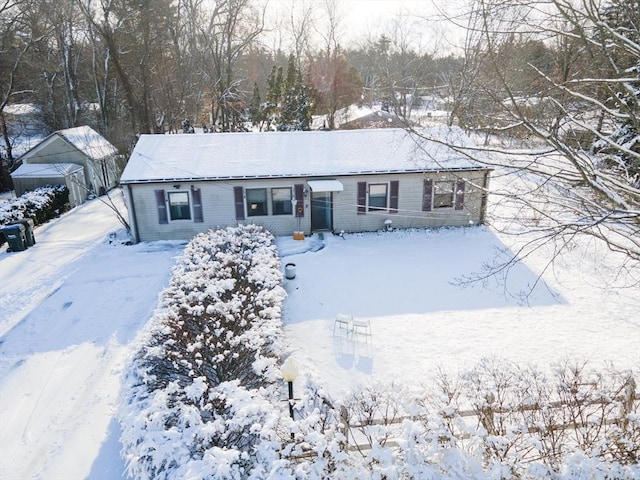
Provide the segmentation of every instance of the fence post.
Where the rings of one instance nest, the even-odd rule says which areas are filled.
[[[489,392],[486,397],[486,405],[481,407],[480,412],[480,422],[487,432],[488,435],[495,435],[496,432],[494,424],[494,414],[493,409],[491,405],[495,402],[495,397],[493,393]]]
[[[624,394],[624,398],[622,403],[620,415],[620,427],[625,431],[627,427],[629,422],[629,416],[632,412],[636,398],[636,384],[635,380],[631,374],[630,374],[625,384]]]
[[[340,421],[342,425],[342,432],[345,438],[345,447],[347,447],[349,442],[348,438],[349,434],[349,417],[347,408],[343,404],[340,408]]]

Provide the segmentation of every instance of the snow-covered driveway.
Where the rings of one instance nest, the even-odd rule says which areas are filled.
[[[140,326],[146,322],[155,308],[158,294],[167,283],[174,258],[183,248],[175,243],[161,243],[126,246],[108,243],[109,234],[122,229],[114,212],[98,200],[94,200],[35,230],[37,244],[24,252],[0,253],[0,386],[0,478],[7,480],[42,479],[120,478],[125,467],[119,456],[119,428],[113,418],[119,390],[121,370],[131,348],[130,344]],[[115,202],[123,208],[119,197]]]

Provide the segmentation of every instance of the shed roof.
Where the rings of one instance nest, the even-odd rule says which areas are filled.
[[[65,139],[75,147],[84,153],[93,160],[99,160],[116,154],[118,149],[97,132],[88,126],[81,126],[79,127],[71,128],[57,131],[56,133]]]
[[[21,155],[20,159],[24,162],[28,162],[30,157],[37,157],[42,149],[54,142],[58,142],[63,141],[71,147],[81,152],[88,158],[92,160],[102,160],[117,154],[117,148],[97,132],[90,127],[86,126],[82,126],[57,131],[52,133]]]
[[[11,173],[11,177],[22,178],[28,177],[33,178],[45,178],[62,177],[66,175],[83,169],[83,167],[79,165],[70,163],[57,163],[53,164],[23,164]]]
[[[443,143],[412,135],[401,129],[369,129],[361,130],[296,132],[141,135],[122,174],[121,183],[209,179],[221,179],[340,176],[363,174],[483,169],[479,163],[474,162]],[[459,128],[440,128],[421,132],[427,137],[460,146],[469,145],[470,141]]]

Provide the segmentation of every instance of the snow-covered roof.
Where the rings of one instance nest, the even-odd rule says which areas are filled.
[[[60,130],[55,133],[61,136],[78,149],[94,160],[99,160],[117,153],[117,149],[96,131],[87,126],[82,126],[63,130]]]
[[[121,183],[206,179],[337,176],[378,173],[421,172],[426,171],[484,169],[481,165],[465,157],[447,145],[411,134],[401,129],[368,129],[362,130],[295,132],[141,135],[121,177]],[[470,141],[459,128],[437,128],[423,131],[424,136],[459,146],[469,145]]]
[[[83,167],[79,165],[70,163],[42,164],[37,163],[35,164],[23,164],[10,174],[13,177],[33,177],[38,178],[55,177],[59,177],[82,169]]]
[[[41,112],[41,108],[37,105],[32,103],[17,103],[15,104],[7,104],[4,108],[4,112],[13,115],[23,115],[36,114]]]

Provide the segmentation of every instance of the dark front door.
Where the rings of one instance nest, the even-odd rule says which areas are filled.
[[[332,230],[333,227],[332,222],[332,192],[311,192],[311,226],[313,231],[324,230]]]

